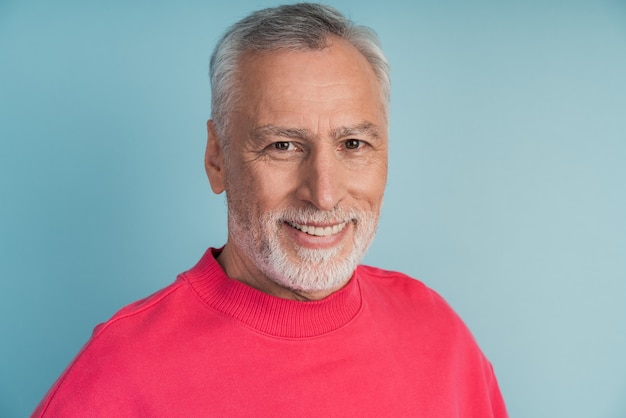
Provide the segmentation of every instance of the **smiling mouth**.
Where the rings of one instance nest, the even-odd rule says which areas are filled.
[[[322,226],[307,225],[303,225],[292,222],[286,221],[288,225],[305,233],[309,235],[322,237],[334,235],[339,233],[344,229],[348,222],[346,221],[342,223],[330,226],[320,227]]]

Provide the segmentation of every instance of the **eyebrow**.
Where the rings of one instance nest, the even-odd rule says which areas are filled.
[[[281,137],[289,139],[309,140],[315,137],[313,133],[307,129],[282,127],[268,124],[259,127],[253,130],[252,137],[258,141],[262,141],[268,137]],[[352,136],[360,136],[364,135],[373,139],[379,139],[380,135],[376,125],[370,122],[362,122],[352,126],[342,126],[331,131],[331,137],[335,140]]]
[[[252,135],[253,138],[258,141],[262,141],[268,137],[282,137],[290,139],[296,139],[305,140],[309,139],[313,137],[312,133],[308,129],[280,127],[273,125],[263,125],[253,130]]]
[[[340,127],[332,131],[332,136],[335,140],[347,137],[354,136],[360,136],[364,135],[372,139],[379,139],[380,135],[376,125],[370,122],[363,122],[356,125],[347,127]]]

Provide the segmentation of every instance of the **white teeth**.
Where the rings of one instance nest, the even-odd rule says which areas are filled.
[[[302,225],[290,222],[288,222],[289,225],[306,233],[310,235],[319,236],[321,237],[333,235],[339,233],[346,226],[347,222],[331,226],[321,227],[312,226],[306,225]]]

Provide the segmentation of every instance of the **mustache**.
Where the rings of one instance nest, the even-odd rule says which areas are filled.
[[[314,223],[325,224],[337,224],[345,222],[358,222],[367,217],[375,214],[369,211],[350,208],[335,208],[329,211],[324,211],[311,207],[304,207],[302,208],[289,208],[275,211],[265,214],[267,216],[266,220],[277,223],[290,222],[300,224]]]

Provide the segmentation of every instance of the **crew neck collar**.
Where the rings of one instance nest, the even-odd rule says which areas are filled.
[[[222,249],[210,248],[193,268],[181,275],[190,285],[203,302],[219,312],[231,317],[260,332],[281,338],[310,338],[331,332],[345,325],[356,316],[361,307],[362,302],[357,270],[351,279],[343,288],[321,300],[305,302],[285,299],[269,295],[227,276],[216,260]]]

